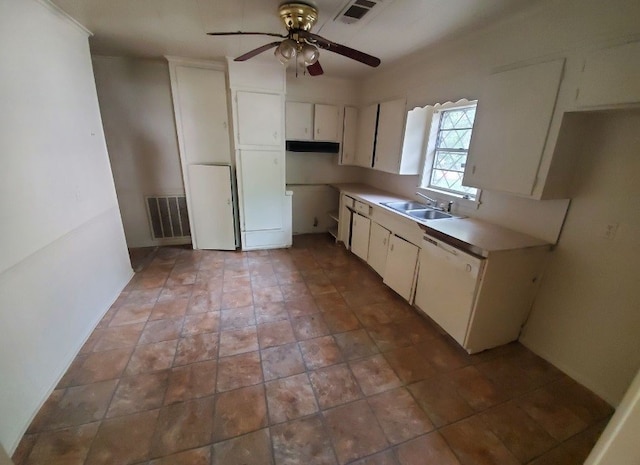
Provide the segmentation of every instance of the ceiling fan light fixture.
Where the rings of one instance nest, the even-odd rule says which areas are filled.
[[[297,43],[292,39],[284,39],[278,46],[274,52],[274,54],[282,64],[287,64],[290,60],[296,56],[297,52]]]
[[[306,43],[301,46],[300,56],[301,55],[305,65],[308,66],[315,64],[319,58],[319,51],[317,47],[310,44]]]

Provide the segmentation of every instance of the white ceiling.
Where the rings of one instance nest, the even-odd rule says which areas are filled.
[[[204,33],[216,31],[251,31],[285,33],[277,11],[282,0],[52,0],[95,34],[90,40],[92,53],[102,55],[153,57],[169,55],[201,59],[219,59],[225,56],[237,56],[276,39],[272,37],[211,37]],[[315,0],[310,2],[318,8],[320,19],[312,31],[331,40],[379,57],[382,61],[381,67],[387,67],[396,60],[413,52],[515,13],[532,4],[533,0],[384,0],[372,9],[360,22],[350,25],[332,20],[348,4],[348,0]],[[356,77],[371,71],[370,67],[324,50],[320,60],[327,76]],[[275,59],[269,51],[253,59]]]

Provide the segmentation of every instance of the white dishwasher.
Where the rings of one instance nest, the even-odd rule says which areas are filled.
[[[430,317],[457,341],[460,345],[464,346],[468,327],[473,310],[476,293],[482,273],[485,260],[475,257],[427,235],[423,240],[420,255],[420,265],[415,300],[416,306]]]

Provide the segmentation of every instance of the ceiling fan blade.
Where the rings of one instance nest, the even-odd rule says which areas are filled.
[[[376,67],[380,65],[381,61],[379,58],[337,43],[333,42],[318,35],[302,30],[297,33],[302,37],[317,44],[321,48],[344,56],[355,60],[372,67]]]
[[[209,32],[205,34],[212,36],[219,36],[242,35],[263,35],[277,37],[287,38],[289,36],[275,33],[255,32],[244,32],[238,31],[236,32]]]
[[[245,61],[265,51],[275,47],[281,43],[276,41],[276,42],[269,43],[248,52],[234,59],[234,61]]]
[[[313,64],[306,67],[308,71],[311,76],[315,76],[322,75],[324,71],[323,70],[318,60],[317,62]]]

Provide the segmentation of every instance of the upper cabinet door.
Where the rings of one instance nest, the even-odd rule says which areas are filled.
[[[175,67],[175,81],[174,85],[176,106],[176,118],[179,123],[179,131],[181,146],[181,152],[185,165],[207,163],[229,164],[231,160],[228,122],[227,95],[224,72],[218,70],[179,65]]]
[[[314,115],[314,140],[338,142],[339,140],[339,108],[333,105],[315,104]]]
[[[640,102],[640,41],[599,50],[587,57],[580,81],[577,103],[580,107],[590,107],[616,105],[632,104]]]
[[[524,67],[495,74],[488,78],[478,100],[477,112],[463,181],[465,185],[528,196],[532,194],[556,101],[563,70],[564,59]]]
[[[286,125],[286,140],[304,140],[308,141],[313,139],[313,120],[314,106],[312,103],[296,102],[286,102],[286,113],[285,117]]]
[[[375,150],[373,167],[379,170],[394,173],[400,172],[400,165],[405,124],[406,114],[406,103],[405,98],[381,103],[379,109]]]
[[[342,149],[341,164],[346,165],[351,165],[355,164],[357,133],[358,110],[354,107],[345,107],[344,112],[342,143]]]
[[[237,113],[238,125],[237,129],[238,145],[243,146],[250,146],[281,147],[283,143],[282,124],[282,116],[283,107],[281,94],[262,93],[256,92],[238,91],[236,95],[237,101]]]
[[[373,163],[373,156],[375,143],[378,112],[378,104],[373,104],[359,110],[355,164],[364,167],[371,168]]]

